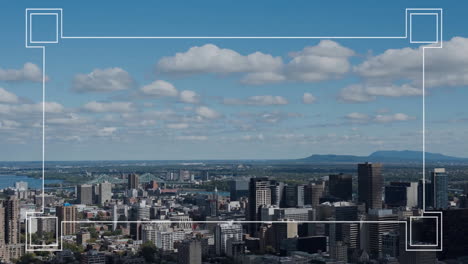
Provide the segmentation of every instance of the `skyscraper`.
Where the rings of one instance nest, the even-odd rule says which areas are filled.
[[[445,170],[445,168],[435,168],[433,172],[431,174],[433,191],[434,207],[436,209],[444,209],[448,208],[448,176]],[[427,194],[427,189],[426,192]]]
[[[382,209],[382,198],[383,178],[381,172],[382,165],[377,163],[378,164],[372,164],[367,162],[362,164],[358,164],[358,201],[366,204],[366,210],[373,209]]]
[[[368,221],[379,221],[379,223],[369,223],[368,242],[370,255],[374,258],[381,257],[383,246],[383,235],[386,233],[399,230],[398,217],[396,214],[393,214],[392,210],[386,209],[369,209]]]
[[[247,179],[237,179],[229,182],[230,192],[230,197],[231,201],[237,201],[242,197],[247,197],[248,195],[249,187],[249,183]]]
[[[242,226],[241,224],[229,223],[221,223],[223,224],[218,224],[215,231],[215,240],[216,254],[218,255],[222,255],[226,254],[228,240],[231,239],[234,241],[242,241],[243,231]]]
[[[352,200],[352,175],[339,173],[341,174],[339,174],[329,175],[329,194],[340,199],[344,201],[347,201]]]
[[[128,188],[131,189],[138,189],[139,183],[139,176],[137,174],[133,173],[128,175]]]
[[[202,262],[202,244],[200,240],[193,239],[191,240],[187,240],[183,241],[179,244],[177,248],[178,250],[178,256],[179,264],[201,264]]]
[[[5,219],[4,225],[5,231],[4,233],[5,237],[5,244],[15,244],[19,243],[19,211],[18,200],[14,196],[10,196],[9,199],[4,201],[3,203]]]
[[[93,186],[87,184],[77,185],[77,195],[78,201],[80,204],[84,204],[88,205],[93,204]]]
[[[418,196],[418,182],[391,182],[389,186],[385,186],[385,204],[391,207],[407,207],[412,208],[417,206]]]
[[[76,233],[77,231],[77,224],[75,223],[61,223],[64,221],[76,221],[77,219],[77,207],[66,203],[65,205],[59,206],[56,207],[56,215],[58,218],[59,236],[64,235],[72,235]]]
[[[104,182],[99,185],[99,197],[98,201],[101,205],[111,200],[112,198],[112,184],[108,182]]]
[[[270,183],[267,177],[260,178],[251,178],[249,184],[249,189],[248,212],[248,221],[261,221],[259,211],[260,206],[265,205],[271,205],[271,196]],[[252,236],[255,234],[258,228],[259,224],[257,223],[249,223],[249,232]]]

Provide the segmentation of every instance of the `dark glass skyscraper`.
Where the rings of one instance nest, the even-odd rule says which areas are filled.
[[[346,174],[341,174],[343,173],[339,174],[329,175],[329,191],[330,195],[331,195],[340,199],[340,200],[347,201],[352,200],[352,175]]]
[[[368,163],[367,162],[362,164],[358,164],[358,202],[365,203],[367,211],[369,208],[376,209],[382,209],[383,179],[381,172],[382,165],[378,163],[374,164]]]
[[[448,176],[446,173],[444,168],[435,168],[433,172],[431,174],[433,191],[434,207],[436,209],[444,209],[448,208]],[[426,192],[427,194],[427,189]]]
[[[259,213],[259,207],[263,205],[271,205],[271,196],[270,183],[269,179],[265,177],[259,178],[251,178],[249,184],[249,189],[248,212],[248,221],[262,221]],[[259,227],[259,223],[249,223],[249,234],[254,235]]]

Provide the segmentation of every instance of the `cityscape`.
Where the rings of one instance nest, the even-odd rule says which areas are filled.
[[[433,168],[428,171],[426,181],[417,178],[419,166],[398,164],[369,163],[324,165],[294,161],[278,163],[274,161],[183,163],[132,162],[91,162],[86,166],[63,162],[49,169],[50,173],[75,174],[74,180],[45,184],[45,194],[41,188],[30,188],[27,181],[19,181],[12,187],[4,188],[2,194],[4,198],[0,212],[3,229],[0,235],[3,242],[1,257],[4,262],[33,263],[302,263],[436,263],[447,260],[463,262],[466,257],[468,206],[467,200],[468,182],[452,180],[458,178],[454,174],[468,170],[464,164]],[[38,170],[33,164],[20,168],[16,165],[11,167],[3,167],[2,172],[29,174],[31,181]],[[43,211],[26,221],[27,214],[39,211]],[[444,244],[440,251],[426,250],[439,248],[438,243]],[[25,252],[25,243],[27,248],[39,251]],[[294,169],[294,176],[288,175]]]
[[[393,1],[262,1],[111,1],[89,1],[24,0],[0,2],[0,30],[2,37],[0,52],[0,264],[359,264],[468,264],[468,110],[468,64],[467,3],[435,0]]]

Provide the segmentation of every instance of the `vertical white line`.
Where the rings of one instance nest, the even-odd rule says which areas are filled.
[[[425,181],[426,183],[425,172],[426,165],[425,163],[426,159],[425,146],[425,47],[423,47],[422,52],[423,52],[422,57],[422,110],[422,138],[423,160],[422,164],[423,168],[422,172],[423,180],[423,206],[422,210],[424,214],[426,207],[426,188]]]
[[[45,47],[42,47],[42,57],[43,55],[42,62],[42,99],[43,103],[42,108],[42,208],[41,213],[45,213],[45,77],[46,79],[45,70],[46,63],[45,62],[46,58],[45,53]]]

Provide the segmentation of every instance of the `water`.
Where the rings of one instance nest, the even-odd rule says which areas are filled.
[[[42,179],[40,178],[34,178],[26,176],[4,175],[0,175],[0,189],[3,189],[9,187],[14,187],[16,182],[23,181],[28,183],[29,190],[30,189],[41,189],[42,187]],[[46,179],[44,184],[47,184],[62,183],[63,181],[64,180],[54,179]]]

